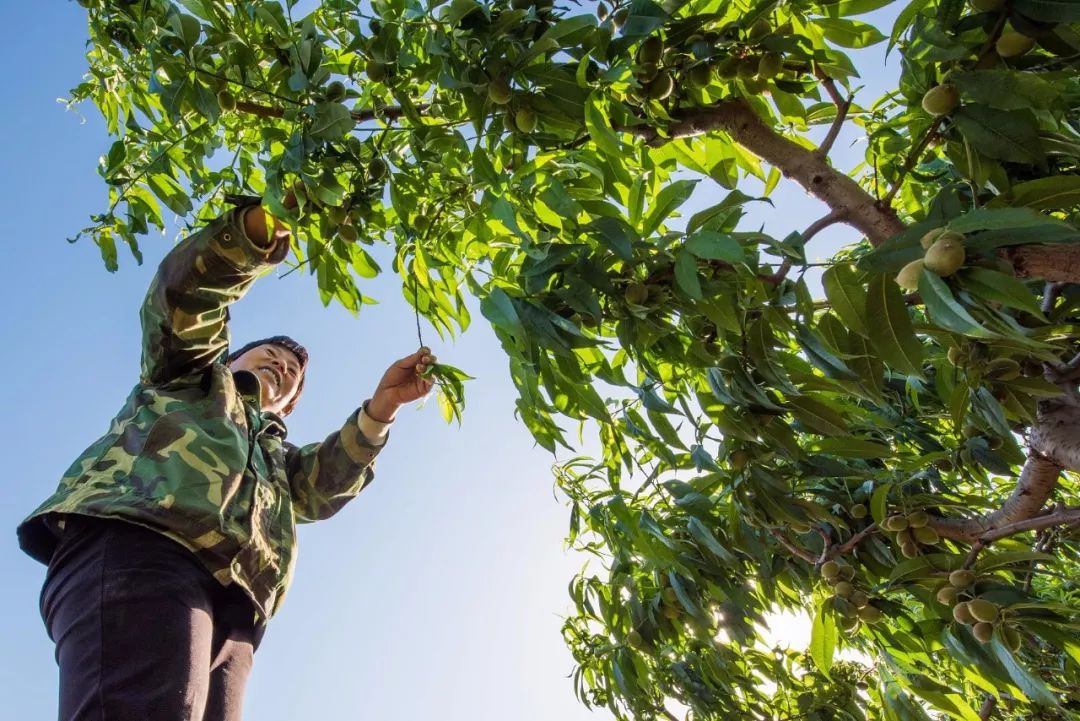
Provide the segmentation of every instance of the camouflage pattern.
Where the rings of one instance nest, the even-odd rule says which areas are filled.
[[[227,306],[242,297],[260,274],[282,259],[289,247],[264,248],[247,239],[240,208],[218,219],[180,243],[163,260],[142,307],[143,351],[140,379],[105,435],[92,444],[65,473],[56,492],[19,526],[20,544],[29,554],[47,564],[56,546],[56,530],[63,527],[64,514],[74,513],[133,522],[165,534],[193,551],[222,584],[238,583],[252,599],[263,620],[278,610],[290,581],[296,554],[295,523],[329,518],[371,481],[377,450],[360,432],[357,412],[322,442],[298,447],[285,441],[286,429],[280,416],[260,411],[258,377],[246,371],[233,374],[225,364],[228,352]]]

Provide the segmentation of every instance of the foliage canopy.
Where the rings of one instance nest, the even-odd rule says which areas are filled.
[[[1077,422],[1075,336],[1080,148],[1080,3],[1064,0],[638,0],[588,7],[549,0],[371,0],[324,0],[308,12],[273,0],[79,0],[89,11],[89,72],[71,98],[98,106],[115,141],[99,164],[110,202],[85,231],[115,270],[119,243],[138,255],[138,237],[165,225],[164,213],[216,215],[230,193],[253,194],[294,225],[295,263],[315,276],[321,298],[359,312],[364,282],[382,271],[369,248],[388,245],[407,300],[441,332],[453,335],[471,323],[464,294],[474,295],[502,343],[519,395],[517,414],[544,448],[572,447],[563,426],[580,422],[597,431],[603,454],[557,465],[557,483],[570,500],[570,542],[598,556],[600,570],[584,570],[569,586],[577,611],[564,625],[579,699],[624,719],[674,718],[670,700],[688,706],[693,719],[1076,718],[1080,702],[1076,537]],[[785,175],[827,203],[829,215],[782,239],[742,227],[748,177],[761,180],[767,196]],[[902,58],[899,86],[870,105],[855,101],[856,68],[844,51],[882,43]],[[775,652],[757,642],[766,615],[782,609],[805,609],[814,619],[809,653]],[[808,241],[834,222],[848,223],[865,237],[830,260],[819,299],[806,279]],[[852,179],[829,164],[831,146],[844,123],[855,123],[868,139],[863,173]],[[682,222],[676,212],[697,191],[718,200]],[[878,27],[859,17],[890,5],[897,11],[892,27]],[[295,213],[281,204],[290,188],[301,201]],[[859,650],[862,662],[837,660],[844,647]]]

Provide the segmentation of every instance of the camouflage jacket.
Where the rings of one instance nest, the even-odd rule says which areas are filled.
[[[226,365],[228,351],[227,306],[242,297],[261,273],[283,259],[288,247],[262,247],[249,240],[243,228],[241,208],[220,217],[179,244],[164,258],[142,306],[143,353],[140,379],[105,435],[92,444],[65,473],[57,490],[17,529],[21,547],[46,564],[52,555],[65,514],[74,513],[133,522],[162,533],[191,549],[221,584],[239,584],[251,598],[263,620],[278,610],[290,580],[296,553],[295,521],[313,521],[331,516],[373,479],[373,462],[379,448],[369,443],[359,429],[359,410],[322,442],[299,447],[285,442],[286,428],[280,416],[260,411],[258,378],[246,370],[233,374]]]

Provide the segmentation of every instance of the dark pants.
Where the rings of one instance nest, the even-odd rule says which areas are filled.
[[[59,721],[240,721],[245,684],[251,668],[255,643],[254,607],[239,588],[221,586],[186,548],[162,535],[131,523],[71,516],[50,564],[41,596],[41,612],[51,639],[55,642],[60,676]]]

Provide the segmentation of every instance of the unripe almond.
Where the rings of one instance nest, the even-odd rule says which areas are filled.
[[[972,628],[972,632],[975,638],[982,643],[987,643],[991,640],[993,633],[993,626],[991,623],[983,622],[978,622]]]
[[[925,250],[930,248],[934,242],[943,238],[952,238],[962,243],[966,237],[963,234],[943,228],[936,228],[925,233],[920,240],[921,247]]]
[[[837,578],[840,573],[840,568],[838,563],[832,560],[828,560],[822,565],[820,571],[821,576],[827,580]]]
[[[1003,58],[1009,58],[1021,56],[1030,51],[1035,46],[1035,39],[1018,32],[1012,31],[1006,31],[1000,36],[996,43],[995,48],[998,54]]]
[[[959,91],[952,84],[943,84],[930,89],[924,95],[921,102],[922,108],[928,113],[936,117],[946,115],[952,112],[959,106],[960,98]]]
[[[914,543],[906,544],[901,546],[901,552],[904,557],[910,559],[917,557],[919,554],[918,546]]]
[[[866,593],[857,590],[852,593],[848,600],[851,604],[857,608],[862,608],[867,606],[869,602],[869,599]]]
[[[960,602],[953,607],[952,613],[954,620],[962,624],[969,625],[975,622],[975,619],[972,615],[968,607],[968,602]]]
[[[935,242],[927,251],[923,259],[924,267],[942,277],[946,277],[956,272],[965,262],[966,254],[963,244],[952,238],[942,238]]]
[[[898,285],[905,290],[917,290],[920,273],[924,265],[924,259],[917,259],[907,264],[900,270],[895,279]]]
[[[1013,652],[1018,651],[1021,645],[1022,639],[1018,630],[1011,626],[1003,626],[1003,635],[1006,643]]]
[[[921,527],[913,530],[913,534],[917,542],[924,545],[935,545],[940,542],[940,537],[938,533],[935,529],[928,527]]]
[[[909,524],[909,528],[916,529],[925,527],[929,521],[929,515],[926,511],[918,510],[908,514],[907,519]]]
[[[850,597],[854,591],[852,584],[846,581],[841,581],[835,585],[834,590],[835,595],[844,598]]]
[[[863,504],[855,504],[848,510],[851,517],[855,519],[861,519],[867,516],[867,507]]]
[[[974,583],[976,577],[973,571],[965,569],[959,569],[950,573],[949,578],[949,584],[958,589],[964,589]]]
[[[859,618],[867,623],[872,624],[879,622],[882,619],[883,615],[882,611],[876,607],[868,605],[858,610],[858,614]]]
[[[938,592],[936,596],[937,599],[941,604],[952,607],[956,602],[959,594],[959,590],[951,585],[944,585]]]
[[[886,530],[894,532],[900,532],[906,530],[909,524],[905,516],[899,515],[894,515],[885,519],[884,524]]]
[[[968,609],[973,617],[980,622],[993,623],[998,619],[999,615],[998,607],[993,603],[984,599],[979,598],[968,601]]]

